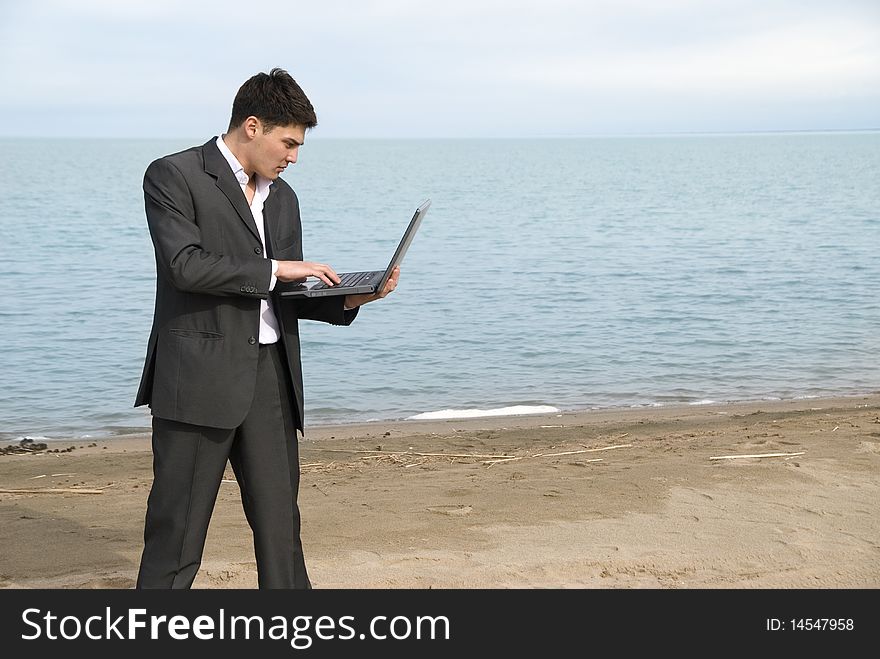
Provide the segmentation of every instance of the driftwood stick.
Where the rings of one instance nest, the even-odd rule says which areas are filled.
[[[622,448],[632,447],[634,445],[628,444],[623,444],[621,445],[615,445],[604,447],[589,449],[587,451],[602,451],[615,449]]]
[[[534,454],[528,457],[548,457],[578,454],[589,452],[603,451],[608,450],[627,447],[631,447],[631,444],[627,444],[623,445],[617,445],[605,447],[573,451],[569,451],[556,453]]]
[[[507,455],[492,455],[470,454],[459,454],[437,453],[406,452],[401,455],[411,455],[427,457],[442,457],[465,458],[503,458],[514,457]]]
[[[5,489],[0,489],[0,494],[64,494],[68,493],[73,494],[103,494],[103,489],[69,488],[56,488],[34,489]]]
[[[514,456],[502,455],[459,454],[439,453],[425,453],[409,451],[362,450],[335,449],[323,448],[313,448],[310,450],[355,453],[363,453],[383,455],[392,455],[396,456],[405,455],[409,455],[427,457],[449,457],[472,458],[508,458]]]
[[[778,453],[756,454],[733,455],[710,457],[709,460],[735,459],[738,458],[757,458],[780,457],[786,457],[804,455],[806,452],[796,452],[794,453]]]
[[[485,460],[481,463],[491,467],[495,464],[502,463],[510,462],[520,460],[527,456],[521,456],[517,457],[512,457],[490,460]]]
[[[536,456],[524,456],[505,459],[493,460],[488,460],[481,462],[489,467],[490,467],[496,464],[503,463],[536,457],[546,457],[542,455]],[[596,458],[594,459],[589,459],[583,461],[585,462],[598,462],[604,460],[601,458]],[[564,453],[559,455],[565,455]]]
[[[318,451],[340,452],[360,454],[367,454],[360,459],[364,460],[379,459],[387,457],[394,461],[399,460],[404,456],[456,458],[463,458],[482,459],[483,463],[488,465],[519,460],[526,458],[553,457],[579,454],[631,447],[631,444],[622,444],[603,447],[553,453],[541,453],[525,456],[474,454],[430,453],[406,451],[369,450],[318,448],[311,449]]]

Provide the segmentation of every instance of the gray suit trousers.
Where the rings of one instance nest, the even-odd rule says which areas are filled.
[[[293,395],[281,343],[260,346],[257,379],[254,399],[243,424],[231,430],[192,425],[153,416],[152,440],[154,481],[149,497],[144,532],[144,548],[136,588],[190,588],[200,566],[209,523],[227,461],[231,462],[240,490],[245,515],[253,533],[259,588],[310,588],[300,537],[300,516],[297,501],[299,482],[299,463],[296,424],[292,408]]]

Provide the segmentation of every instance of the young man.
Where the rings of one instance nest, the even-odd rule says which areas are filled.
[[[350,325],[362,304],[387,296],[397,285],[400,270],[395,270],[384,289],[374,295],[334,296],[311,299],[282,299],[273,293],[276,284],[316,276],[331,285],[340,281],[331,266],[303,260],[299,209],[296,194],[278,175],[296,160],[307,130],[318,123],[307,96],[288,73],[278,68],[255,75],[243,84],[235,98],[228,133],[201,146],[155,160],[146,171],[144,185],[146,214],[156,258],[157,282],[155,311],[142,380],[135,405],[150,404],[153,417],[154,480],[148,502],[138,588],[190,588],[199,568],[210,518],[228,458],[236,475],[247,520],[252,529],[260,588],[310,588],[303,556],[298,505],[299,465],[296,430],[303,430],[303,392],[297,320],[312,319],[339,325]]]

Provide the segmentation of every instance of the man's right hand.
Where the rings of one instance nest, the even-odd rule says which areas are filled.
[[[335,271],[328,265],[320,263],[301,261],[277,261],[278,267],[276,274],[277,279],[283,282],[303,282],[307,277],[312,276],[316,277],[322,280],[326,285],[331,286],[338,284],[341,280]]]

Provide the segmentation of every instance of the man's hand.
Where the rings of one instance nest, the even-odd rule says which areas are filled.
[[[283,282],[303,282],[308,276],[313,276],[322,280],[326,285],[330,286],[338,284],[341,280],[335,271],[328,265],[320,263],[301,261],[277,261],[278,265],[278,270],[276,274],[277,279]]]
[[[400,272],[400,267],[396,265],[382,290],[372,294],[348,295],[345,299],[345,306],[349,308],[353,308],[385,297],[393,291],[394,291],[398,283]]]

